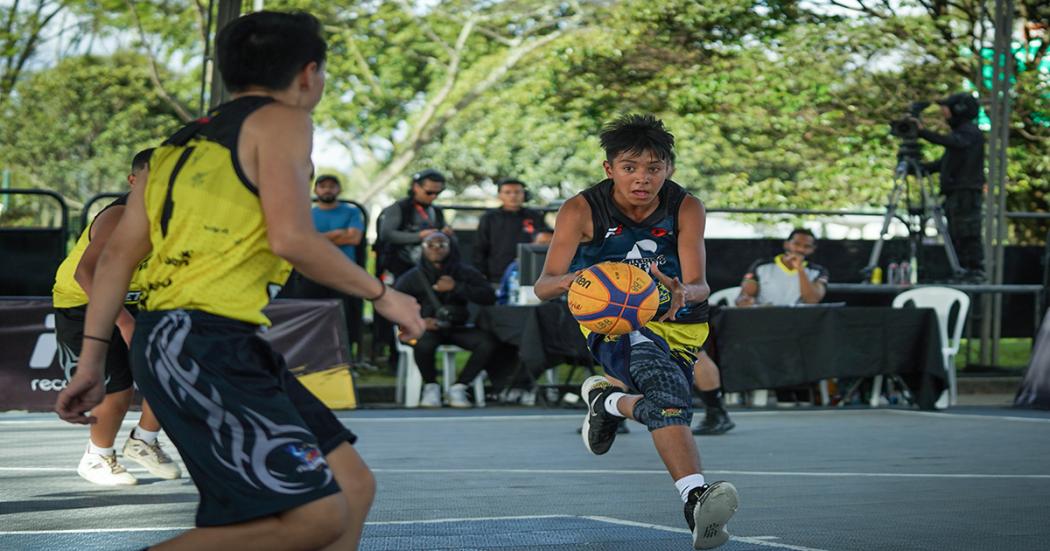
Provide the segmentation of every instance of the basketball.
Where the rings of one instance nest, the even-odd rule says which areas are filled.
[[[568,295],[569,310],[580,324],[593,332],[610,335],[622,335],[638,329],[652,319],[659,305],[659,294],[654,281],[645,271],[632,265],[619,262],[605,262],[590,267],[579,274],[570,287]]]

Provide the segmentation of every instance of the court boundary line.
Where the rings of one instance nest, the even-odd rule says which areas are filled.
[[[713,470],[705,470],[706,474],[719,475],[785,477],[872,478],[985,479],[1026,480],[1050,480],[1050,474],[959,473],[896,473],[878,472],[874,473],[854,472],[760,471],[728,470]],[[655,475],[666,476],[666,470],[627,469],[480,469],[462,468],[452,469],[416,469],[376,468],[371,471],[378,474],[480,474],[523,475]],[[73,473],[76,469],[69,467],[0,467],[0,472],[58,472]],[[129,472],[148,472],[145,468],[128,468]]]
[[[897,409],[887,409],[884,411],[901,414],[947,419],[955,418],[968,419],[980,419],[987,420],[992,419],[1010,421],[1044,423],[1050,423],[1050,418],[1027,417],[999,415],[982,415],[966,413],[937,412],[933,411],[920,411]]]
[[[378,521],[366,522],[364,526],[418,525],[429,524],[445,524],[459,522],[479,522],[554,519],[579,519],[608,524],[650,529],[685,535],[692,534],[688,529],[640,522],[599,515],[559,515],[521,515],[498,517],[469,517],[395,521]],[[140,533],[190,530],[195,527],[141,527],[139,528],[113,528],[46,530],[0,531],[0,536],[51,535],[54,534],[99,534]],[[825,549],[769,541],[780,537],[778,536],[731,536],[731,541],[791,551],[830,551]]]

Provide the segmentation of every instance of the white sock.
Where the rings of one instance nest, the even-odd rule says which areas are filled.
[[[687,502],[689,493],[692,489],[703,486],[705,483],[705,477],[701,474],[692,474],[675,481],[675,485],[679,492],[683,503]]]
[[[617,403],[621,398],[627,395],[622,392],[613,392],[605,399],[604,406],[606,411],[611,414],[618,417],[626,417],[618,410]]]
[[[88,453],[90,453],[104,456],[111,455],[115,455],[115,448],[111,447],[101,447],[97,446],[89,440]]]
[[[156,440],[160,431],[149,431],[137,425],[133,430],[131,436],[148,444],[153,444]]]

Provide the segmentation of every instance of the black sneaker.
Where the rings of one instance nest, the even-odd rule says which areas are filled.
[[[591,376],[583,382],[581,389],[581,396],[585,397],[588,407],[588,411],[584,419],[581,431],[582,439],[587,450],[593,454],[598,455],[606,453],[610,448],[616,436],[621,419],[605,411],[604,400],[611,392],[622,392],[622,390],[614,386],[603,376]]]
[[[719,546],[727,542],[730,536],[725,526],[738,508],[738,495],[734,486],[730,482],[719,481],[693,489],[689,492],[684,509],[685,518],[693,535],[693,543],[694,549],[711,549]]]
[[[728,413],[723,410],[715,410],[711,408],[707,409],[703,420],[698,427],[692,429],[692,434],[697,435],[722,435],[735,427],[735,423],[729,418]]]

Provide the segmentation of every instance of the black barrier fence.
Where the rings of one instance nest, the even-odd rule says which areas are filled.
[[[55,271],[65,257],[68,237],[68,217],[69,210],[65,201],[59,194],[46,190],[24,189],[0,189],[0,197],[35,196],[56,204],[60,212],[59,220],[60,224],[56,227],[22,227],[0,226],[0,296],[50,295]]]

